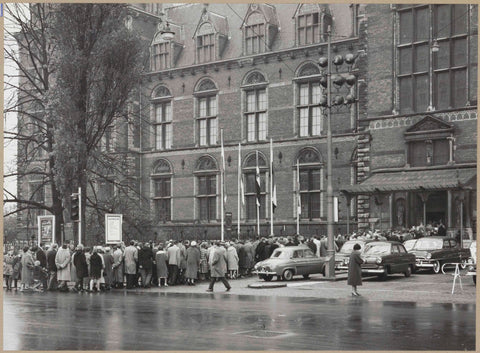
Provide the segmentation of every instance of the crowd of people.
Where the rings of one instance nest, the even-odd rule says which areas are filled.
[[[85,247],[81,244],[65,243],[59,248],[57,244],[26,246],[18,252],[12,246],[4,256],[4,277],[7,290],[16,289],[23,291],[57,291],[93,292],[114,289],[150,288],[154,286],[194,285],[200,281],[210,281],[209,290],[213,290],[214,283],[218,280],[223,282],[227,290],[231,288],[227,280],[250,276],[255,263],[269,258],[275,249],[279,247],[305,244],[318,256],[327,256],[328,243],[326,236],[315,236],[308,238],[298,235],[285,237],[264,237],[253,240],[210,241],[170,240],[164,243],[130,241],[127,247],[123,242],[112,246],[105,244],[101,246]],[[334,244],[337,252],[347,240],[363,239],[403,241],[430,235],[445,234],[445,227],[441,224],[433,230],[423,226],[415,227],[407,231],[368,231],[346,235],[336,235]]]

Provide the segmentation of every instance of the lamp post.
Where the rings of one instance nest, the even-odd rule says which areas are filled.
[[[345,77],[337,72],[339,68],[345,62],[349,67],[349,71],[358,56],[350,53],[344,56],[340,55],[336,55],[332,61],[331,54],[331,26],[328,26],[327,33],[327,58],[323,57],[319,58],[319,66],[327,70],[322,73],[321,84],[327,91],[327,97],[323,96],[320,104],[327,112],[327,211],[327,235],[328,239],[327,248],[327,255],[329,259],[325,274],[328,279],[335,279],[335,250],[333,226],[333,189],[332,166],[332,147],[333,149],[331,122],[331,114],[332,106],[339,108],[343,105],[350,105],[356,101],[355,96],[351,90],[344,99],[343,95],[337,94],[332,103],[332,81],[335,86],[338,94],[340,89],[345,83],[352,88],[356,82],[356,77],[351,73]],[[335,66],[336,70],[336,74],[332,78],[332,62]]]

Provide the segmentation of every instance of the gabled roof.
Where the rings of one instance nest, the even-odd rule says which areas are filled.
[[[296,18],[295,17],[303,12],[304,13],[323,12],[324,12],[329,15],[330,15],[330,10],[328,6],[328,4],[322,4],[309,3],[305,4],[298,4],[298,5],[292,18]]]
[[[240,28],[242,28],[245,26],[247,19],[252,13],[257,12],[261,13],[264,17],[266,23],[276,25],[278,26],[278,17],[276,12],[276,8],[272,5],[255,3],[256,4],[250,4],[245,15]]]
[[[215,13],[204,9],[202,13],[193,35],[193,38],[195,38],[200,27],[205,23],[210,23],[213,27],[215,32],[223,35],[228,36],[228,32],[229,30],[227,17]]]
[[[444,131],[448,131],[453,130],[453,125],[450,124],[438,118],[428,115],[418,122],[406,130],[405,134],[424,132],[443,130]]]

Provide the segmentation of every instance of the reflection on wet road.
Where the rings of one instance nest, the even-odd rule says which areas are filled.
[[[421,304],[406,302],[370,302],[362,298],[329,299],[249,296],[222,294],[135,293],[115,292],[106,294],[84,294],[42,293],[38,294],[4,293],[4,349],[13,350],[268,350],[475,350],[475,304]]]

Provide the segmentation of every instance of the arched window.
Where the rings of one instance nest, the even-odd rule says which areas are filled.
[[[155,35],[154,39],[151,45],[151,71],[158,71],[167,69],[171,67],[171,45],[170,41],[163,39],[159,30]]]
[[[298,125],[299,136],[302,137],[318,136],[321,134],[323,127],[323,123],[322,114],[320,106],[321,100],[323,94],[320,82],[321,75],[318,66],[312,62],[304,64],[298,71],[297,78],[297,103]]]
[[[208,146],[217,144],[217,129],[218,131],[217,122],[217,88],[214,82],[209,79],[204,79],[199,82],[195,91],[197,106],[196,113],[197,129],[197,136],[196,140],[200,146]]]
[[[201,63],[213,61],[216,59],[215,50],[216,39],[215,38],[215,29],[211,23],[206,22],[200,26],[197,34],[196,41],[196,54],[197,62]]]
[[[171,196],[171,181],[173,173],[169,162],[164,159],[159,159],[154,165],[151,176],[152,184],[152,194],[154,206],[154,212],[155,220],[159,222],[171,221],[171,204],[172,200]]]
[[[245,101],[244,106],[244,111],[247,141],[252,142],[263,141],[267,139],[267,110],[268,106],[267,89],[267,82],[265,78],[261,73],[255,71],[247,75],[243,85]]]
[[[260,153],[258,153],[258,161],[256,153],[250,153],[245,159],[243,169],[245,184],[245,192],[246,216],[247,220],[255,220],[257,216],[257,206],[256,199],[257,195],[256,190],[256,166],[258,165],[260,173],[260,199],[259,218],[261,219],[266,217],[266,178],[268,167],[264,156]]]
[[[209,222],[216,220],[217,188],[217,181],[218,169],[216,161],[210,156],[202,156],[197,162],[195,174],[196,174],[196,180],[197,184],[196,193],[196,202],[197,210],[199,210],[198,215],[199,220]]]
[[[297,35],[296,38],[297,45],[306,45],[318,43],[326,40],[324,34],[326,33],[328,26],[332,24],[332,19],[327,5],[321,5],[311,3],[313,4],[302,4],[298,6],[295,16],[296,30]]]
[[[313,148],[305,148],[300,151],[297,160],[299,173],[297,181],[297,190],[300,194],[301,210],[300,219],[319,219],[323,213],[323,189],[324,185],[323,174],[323,165],[318,151]]]
[[[155,143],[154,141],[155,150],[163,150],[170,149],[172,145],[172,96],[169,90],[164,86],[159,86],[153,91],[152,98],[152,120],[154,128],[154,133]]]

